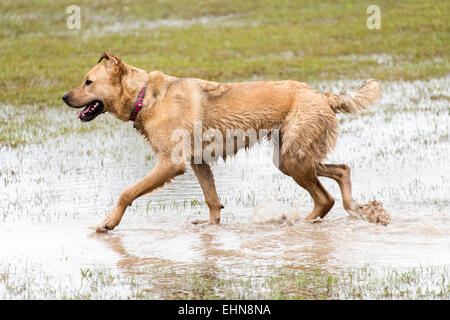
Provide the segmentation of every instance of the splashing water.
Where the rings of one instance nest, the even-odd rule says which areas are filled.
[[[375,200],[373,200],[363,205],[358,205],[358,207],[352,210],[349,210],[349,214],[354,217],[360,218],[366,221],[373,223],[379,223],[386,226],[391,223],[391,217],[389,213],[384,209],[382,203]]]
[[[331,271],[362,267],[368,264],[374,268],[407,268],[415,266],[450,266],[450,173],[448,165],[450,150],[449,130],[450,120],[447,100],[430,98],[448,96],[449,78],[415,82],[392,82],[384,84],[384,96],[380,105],[357,117],[343,116],[336,150],[329,158],[329,163],[347,163],[352,169],[352,187],[354,200],[365,202],[355,213],[358,219],[351,218],[343,208],[338,185],[333,181],[321,177],[322,184],[336,198],[336,204],[327,216],[318,223],[305,222],[303,218],[311,211],[313,204],[308,193],[273,166],[270,146],[263,145],[214,167],[218,193],[225,208],[222,213],[221,226],[192,225],[191,220],[208,218],[209,213],[195,175],[190,171],[159,191],[138,199],[127,211],[121,224],[110,234],[97,236],[89,227],[97,224],[114,206],[121,192],[147,174],[156,163],[146,143],[135,134],[132,128],[104,117],[97,120],[106,122],[103,128],[83,134],[77,133],[46,139],[42,144],[27,144],[14,148],[2,148],[0,166],[0,252],[1,266],[18,268],[16,273],[9,272],[9,282],[33,275],[33,268],[21,273],[21,266],[40,265],[44,271],[35,271],[36,279],[43,279],[50,274],[61,288],[79,285],[79,270],[99,266],[110,268],[121,274],[130,274],[153,283],[155,293],[180,277],[176,273],[149,280],[150,273],[142,271],[144,267],[194,268],[208,272],[208,276],[227,274],[256,277],[266,275],[268,268],[286,266],[320,268]],[[50,108],[48,112],[55,126],[81,126],[78,122],[70,122],[74,115]],[[327,82],[317,86],[323,91],[339,92],[354,85],[347,82]],[[19,118],[23,109],[11,107],[9,111]],[[0,283],[0,298],[6,289]],[[27,281],[30,286],[41,281]],[[37,296],[42,288],[36,287]]]

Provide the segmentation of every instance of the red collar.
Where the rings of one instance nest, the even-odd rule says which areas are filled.
[[[142,110],[143,102],[145,95],[147,87],[148,86],[144,86],[140,91],[138,95],[137,99],[135,103],[134,108],[130,116],[129,121],[134,121],[136,118],[139,112],[140,111]]]

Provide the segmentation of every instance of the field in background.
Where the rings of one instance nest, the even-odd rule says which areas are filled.
[[[449,258],[449,171],[450,80],[449,1],[255,1],[1,1],[0,10],[0,243],[9,243],[0,247],[0,298],[231,298],[316,299],[339,298],[421,299],[450,297]],[[135,201],[117,230],[98,239],[89,229],[110,211],[122,190],[144,176],[156,161],[150,149],[128,124],[105,115],[86,125],[76,120],[77,112],[62,105],[61,94],[78,85],[104,49],[117,54],[128,63],[146,70],[156,69],[178,77],[197,77],[215,81],[241,81],[291,79],[304,81],[323,92],[344,92],[354,88],[367,78],[378,78],[385,95],[377,106],[357,117],[339,115],[340,137],[330,162],[346,162],[352,167],[354,196],[359,201],[382,200],[393,215],[393,225],[385,228],[349,219],[343,210],[337,185],[330,181],[323,182],[337,200],[332,212],[320,225],[278,223],[282,211],[299,207],[298,216],[305,216],[312,205],[308,195],[274,168],[264,148],[238,156],[234,164],[216,166],[218,190],[225,204],[223,227],[207,229],[191,227],[190,219],[207,216],[207,207],[191,171],[163,190]],[[252,208],[265,202],[266,194],[279,196],[269,222],[256,219]],[[366,8],[373,3],[381,8],[381,30],[366,29]],[[81,7],[81,30],[68,30],[66,8],[73,3]],[[257,166],[250,166],[258,152],[265,156]]]
[[[235,81],[257,79],[293,79],[303,81],[350,78],[404,79],[409,80],[444,76],[448,73],[450,49],[448,15],[450,4],[447,0],[425,1],[376,1],[381,11],[381,30],[369,30],[366,26],[367,8],[373,1],[243,1],[237,0],[187,1],[34,1],[3,0],[0,5],[0,102],[15,104],[61,105],[60,96],[69,89],[80,83],[83,75],[96,63],[101,52],[108,50],[122,57],[126,62],[146,70],[158,69],[168,74],[181,77],[196,77],[217,81]],[[73,3],[81,8],[81,30],[69,30],[66,25],[67,17],[66,8]]]

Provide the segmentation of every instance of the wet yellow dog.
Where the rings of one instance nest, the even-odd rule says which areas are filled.
[[[276,165],[281,172],[291,177],[310,194],[314,202],[314,209],[305,219],[312,220],[324,217],[334,205],[334,199],[320,183],[318,175],[334,179],[339,185],[342,195],[344,208],[350,213],[361,215],[367,208],[352,200],[349,166],[342,164],[323,164],[323,160],[336,143],[337,135],[336,112],[353,113],[364,109],[381,96],[381,89],[375,80],[367,80],[353,93],[346,95],[322,94],[303,83],[291,80],[230,83],[220,83],[191,78],[179,78],[166,75],[159,71],[148,72],[128,65],[118,57],[108,52],[103,52],[97,65],[86,75],[82,84],[64,95],[63,100],[69,107],[84,108],[79,114],[80,121],[90,121],[107,111],[123,121],[134,121],[134,128],[147,139],[158,158],[157,165],[147,176],[122,193],[114,210],[96,227],[97,233],[114,229],[120,222],[126,209],[137,198],[153,191],[186,171],[186,164],[190,164],[200,184],[210,211],[210,224],[220,224],[220,211],[223,207],[218,198],[210,165],[213,160],[194,161],[195,150],[182,161],[174,161],[174,150],[180,143],[180,139],[174,139],[175,133],[181,129],[195,138],[195,125],[199,123],[202,131],[212,129],[221,133],[223,137],[227,136],[226,130],[254,130],[269,136],[276,129],[280,136],[275,146]],[[215,154],[224,158],[234,154],[242,147],[250,147],[248,138],[243,144],[225,148]],[[372,217],[373,222],[389,223],[389,219],[380,214]],[[209,146],[204,140],[201,145],[202,150]],[[224,145],[231,142],[224,138]]]

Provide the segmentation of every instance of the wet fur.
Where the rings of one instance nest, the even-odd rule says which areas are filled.
[[[335,146],[337,137],[336,112],[354,113],[364,109],[381,96],[380,88],[375,80],[368,80],[356,91],[348,95],[322,94],[303,83],[291,80],[230,83],[221,83],[191,78],[179,78],[166,75],[159,71],[147,72],[133,67],[123,62],[120,58],[105,51],[100,58],[99,63],[85,77],[93,80],[93,85],[87,87],[83,85],[69,92],[69,104],[82,104],[94,97],[103,101],[105,107],[103,112],[110,112],[123,121],[128,121],[139,90],[147,83],[148,89],[143,104],[143,109],[138,115],[134,123],[136,130],[145,137],[158,157],[158,163],[154,170],[146,177],[122,194],[115,209],[104,221],[97,226],[97,231],[102,232],[112,229],[119,223],[126,209],[136,198],[159,188],[176,176],[185,172],[185,164],[174,164],[171,160],[171,152],[178,141],[172,141],[172,133],[178,129],[188,130],[194,137],[194,122],[201,121],[204,130],[210,128],[220,130],[225,138],[227,129],[280,130],[279,169],[291,177],[311,194],[315,204],[313,211],[306,219],[311,220],[324,217],[334,204],[334,200],[318,181],[317,175],[327,176],[338,181],[347,203],[343,203],[347,210],[354,210],[357,206],[349,194],[349,170],[326,167],[322,163],[329,151]],[[200,165],[191,165],[200,183],[210,210],[210,223],[215,224],[220,222],[220,210],[222,206],[216,193],[213,176],[209,164],[205,163]],[[225,158],[239,151],[235,148],[231,154],[220,154]]]

